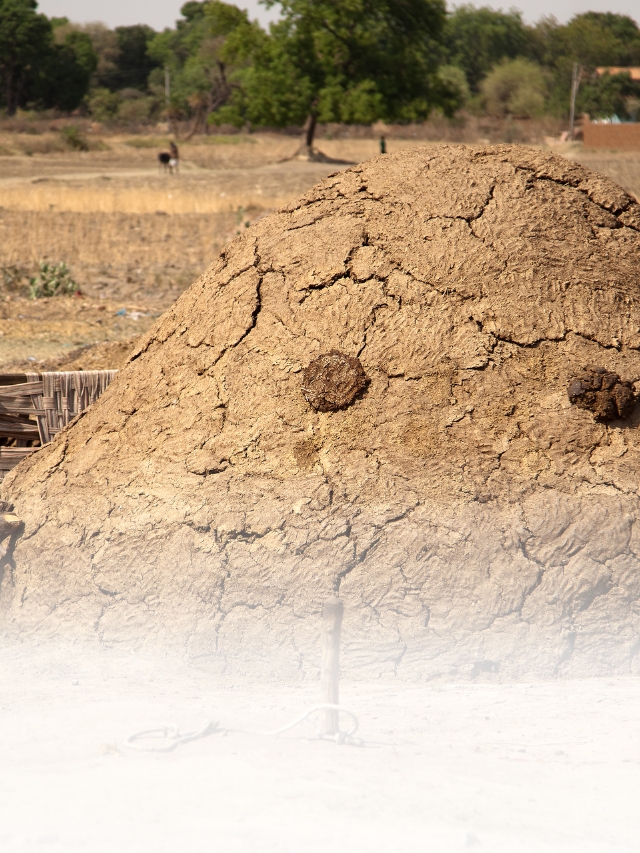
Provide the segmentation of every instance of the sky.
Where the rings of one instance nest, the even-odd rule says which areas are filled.
[[[173,26],[176,19],[180,17],[180,9],[185,0],[129,0],[67,0],[38,0],[38,9],[50,17],[56,16],[61,17],[65,16],[75,22],[101,21],[111,27],[141,23],[147,24],[158,30]],[[248,10],[251,20],[256,18],[266,27],[269,21],[277,18],[277,13],[267,10],[255,0],[226,0],[237,6]]]
[[[108,0],[39,0],[39,10],[49,16],[65,16],[74,22],[102,21],[110,27],[145,23],[158,30],[173,26],[184,0]],[[532,23],[545,15],[553,15],[561,22],[565,22],[578,13],[589,11],[605,11],[629,15],[640,23],[640,10],[638,0],[518,0],[504,3],[476,0],[473,5],[487,5],[497,9],[515,7],[521,9],[527,22]],[[268,11],[255,0],[236,0],[235,5],[248,10],[251,18],[256,18],[265,26],[277,16],[274,10]]]

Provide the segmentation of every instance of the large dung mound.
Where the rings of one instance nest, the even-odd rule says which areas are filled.
[[[159,321],[99,402],[47,447],[32,455],[5,481],[3,495],[26,525],[6,558],[1,603],[6,637],[95,637],[105,646],[179,648],[194,657],[210,656],[211,669],[291,675],[316,672],[319,610],[334,588],[345,602],[344,667],[363,677],[392,672],[406,678],[499,673],[498,677],[637,671],[640,642],[640,414],[633,383],[640,378],[640,206],[614,183],[562,158],[515,146],[421,148],[378,158],[332,177],[241,235]]]

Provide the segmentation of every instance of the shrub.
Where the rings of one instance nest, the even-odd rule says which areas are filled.
[[[108,89],[104,88],[96,88],[90,92],[87,102],[90,114],[97,122],[108,122],[114,119],[122,102],[122,98],[119,92],[112,92]]]
[[[522,58],[504,61],[494,67],[481,84],[481,90],[486,111],[493,115],[512,115],[525,118],[540,116],[544,111],[547,87],[544,72],[536,63]]]
[[[58,133],[52,133],[34,137],[30,136],[25,138],[21,133],[15,140],[15,144],[18,150],[22,151],[29,156],[36,154],[40,154],[61,153],[68,150],[64,140]]]
[[[439,67],[438,76],[440,79],[456,96],[460,107],[464,107],[469,101],[471,97],[471,91],[464,71],[460,68],[454,65],[447,65]]]
[[[145,122],[149,117],[153,104],[153,98],[140,98],[138,99],[127,99],[122,102],[118,110],[117,118],[119,123],[124,125],[133,124],[139,124]]]
[[[54,264],[44,261],[40,263],[37,275],[29,279],[29,298],[34,299],[74,293],[78,290],[78,285],[71,277],[70,270],[64,262]]]
[[[65,142],[71,150],[84,151],[89,151],[89,144],[78,126],[74,125],[69,125],[62,128],[61,133]]]
[[[0,282],[6,291],[17,293],[21,292],[23,280],[26,275],[25,270],[15,265],[9,265],[7,266],[0,267]]]

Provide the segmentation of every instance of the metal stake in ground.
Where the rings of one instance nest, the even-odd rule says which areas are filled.
[[[322,699],[323,704],[339,705],[339,658],[341,627],[343,615],[343,602],[333,595],[325,603],[323,608],[321,677]],[[326,709],[322,711],[322,733],[326,735],[336,735],[339,731],[339,711]]]

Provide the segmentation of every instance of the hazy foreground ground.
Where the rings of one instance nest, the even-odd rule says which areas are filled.
[[[5,853],[42,850],[54,853],[161,853],[213,851],[324,853],[490,851],[494,853],[637,853],[640,834],[640,724],[640,680],[633,678],[507,685],[485,684],[409,687],[395,683],[347,683],[342,686],[342,702],[359,716],[364,746],[355,747],[308,739],[315,731],[310,723],[276,739],[236,733],[210,735],[165,754],[133,753],[122,744],[127,734],[171,721],[189,731],[211,718],[230,728],[269,729],[289,721],[318,699],[318,684],[219,684],[202,672],[126,657],[95,657],[15,650],[4,653],[0,669],[0,754],[0,849]]]
[[[0,369],[57,360],[78,347],[103,341],[126,341],[143,332],[214,259],[222,247],[241,230],[345,165],[341,164],[314,164],[287,160],[299,143],[295,138],[258,134],[250,136],[212,137],[182,146],[182,170],[178,176],[158,173],[156,156],[168,141],[162,137],[108,138],[108,150],[38,153],[48,145],[45,137],[28,137],[33,155],[0,156],[0,267],[23,275],[11,285],[0,281]],[[69,264],[84,296],[29,302],[18,294],[41,259]],[[585,151],[579,146],[557,146],[556,150],[612,177],[633,194],[640,196],[640,159],[635,155]],[[378,154],[377,140],[320,140],[321,150],[338,161],[360,162]],[[389,139],[389,152],[426,143]],[[0,154],[16,141],[0,139]],[[95,362],[91,367],[112,366]]]

